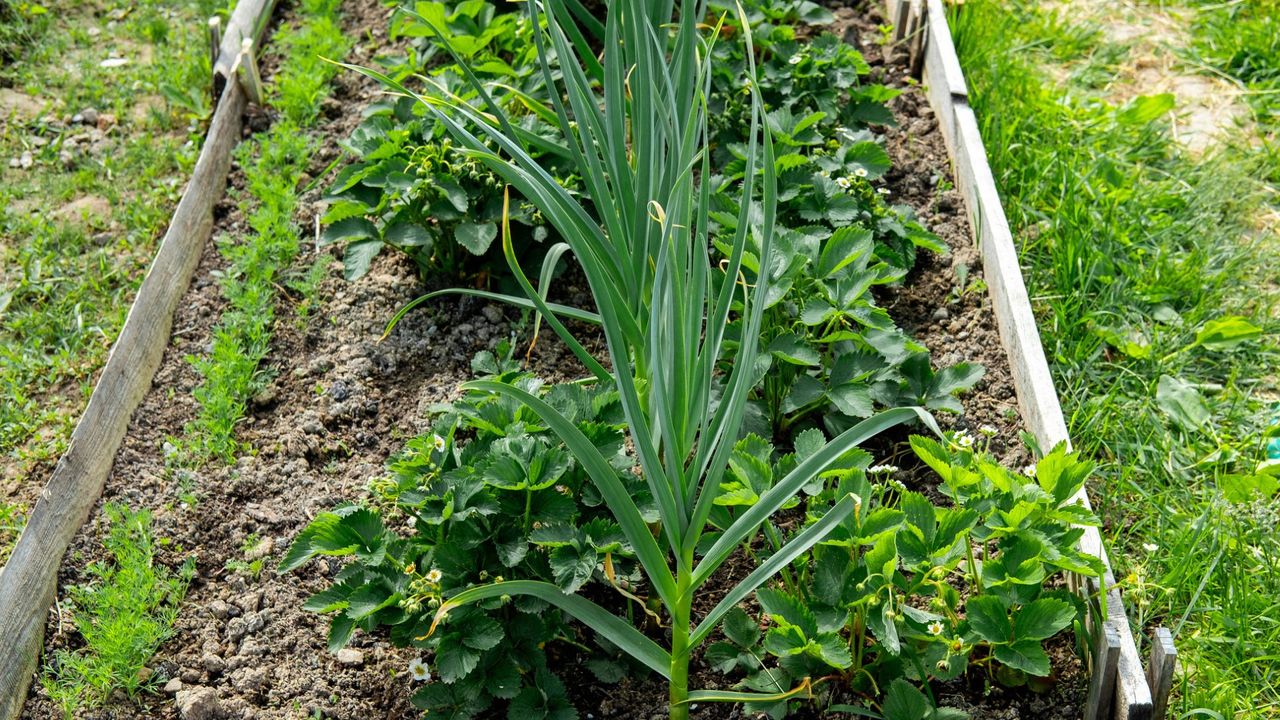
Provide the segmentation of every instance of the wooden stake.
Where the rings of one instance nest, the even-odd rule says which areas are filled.
[[[241,49],[237,59],[238,73],[241,82],[244,86],[249,101],[256,105],[263,105],[264,94],[260,75],[253,49],[254,41],[248,37],[244,37],[241,42]]]
[[[1085,720],[1111,720],[1115,701],[1115,689],[1121,645],[1120,633],[1111,623],[1101,623],[1094,635],[1095,646],[1091,661],[1089,689],[1085,709]]]
[[[925,57],[927,15],[924,2],[920,0],[910,0],[908,15],[906,37],[909,50],[909,72],[912,77],[920,79]]]
[[[215,15],[209,18],[208,23],[208,36],[210,48],[210,53],[211,71],[216,64],[219,56],[222,38],[221,25],[221,18]]]
[[[213,69],[215,93],[220,93],[231,78],[235,75],[244,38],[251,38],[257,46],[261,46],[261,41],[277,0],[239,0],[229,19],[222,37],[219,51]]]
[[[891,8],[889,15],[893,24],[893,32],[892,39],[895,44],[900,42],[907,36],[907,28],[909,20],[910,3],[906,0],[897,0],[896,4],[896,8]]]
[[[1157,627],[1153,633],[1147,677],[1153,698],[1153,707],[1152,716],[1153,720],[1163,720],[1166,716],[1176,668],[1177,653],[1171,632],[1167,628]]]

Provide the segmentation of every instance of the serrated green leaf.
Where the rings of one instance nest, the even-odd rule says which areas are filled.
[[[1013,627],[1009,619],[1006,607],[998,598],[988,595],[982,595],[968,599],[965,609],[970,628],[984,640],[991,643],[1007,643],[1012,639]]]
[[[729,610],[724,616],[722,629],[726,637],[734,643],[743,648],[750,648],[759,642],[761,632],[757,623],[742,609],[736,607]]]
[[[870,256],[874,246],[873,236],[871,231],[855,226],[845,226],[836,230],[823,246],[818,262],[814,270],[816,277],[825,279],[831,277],[847,266]]]
[[[971,390],[985,374],[985,368],[981,364],[975,363],[962,362],[942,369],[935,373],[931,388],[931,394],[938,395],[951,395],[958,392]]]
[[[922,720],[930,715],[932,707],[927,698],[922,692],[902,678],[896,678],[890,685],[886,694],[882,707],[883,720]]]
[[[890,602],[882,602],[880,606],[872,609],[867,615],[868,626],[887,652],[896,655],[901,653],[901,643],[896,622],[893,616],[894,612]]]
[[[825,445],[827,441],[823,432],[816,428],[809,428],[797,434],[793,441],[796,457],[798,461],[802,461],[815,453]]]
[[[771,627],[764,637],[763,648],[776,657],[787,657],[804,652],[809,645],[809,641],[801,629],[793,625]]]
[[[805,638],[814,637],[817,633],[817,622],[812,612],[802,600],[784,591],[773,588],[760,588],[756,593],[756,598],[763,611],[779,622],[798,627]]]
[[[321,246],[343,241],[352,241],[368,239],[377,239],[381,236],[375,224],[362,217],[349,217],[331,224],[322,231],[320,239]]]
[[[815,643],[817,656],[827,664],[835,668],[844,669],[850,667],[853,663],[848,644],[837,632],[827,632],[820,635]]]
[[[870,386],[862,383],[847,383],[831,388],[828,392],[828,397],[840,412],[850,417],[861,418],[870,417],[874,412],[874,403]]]
[[[380,582],[365,584],[349,596],[346,615],[353,620],[361,620],[393,604],[399,600],[399,595],[386,587]]]
[[[469,647],[458,641],[449,642],[454,637],[451,632],[438,647],[436,653],[436,667],[443,682],[448,683],[454,683],[471,673],[477,666],[481,656],[479,651]]]
[[[561,546],[553,549],[549,557],[551,568],[556,582],[565,593],[576,593],[591,577],[598,562],[598,556],[595,550],[589,547],[578,548],[573,546]]]
[[[346,646],[354,633],[356,623],[343,612],[335,615],[331,621],[327,641],[328,652],[335,653]]]
[[[521,690],[522,680],[519,670],[515,663],[505,656],[495,662],[484,671],[484,686],[486,691],[494,697],[502,699],[510,699],[516,697]]]
[[[402,221],[394,223],[387,227],[383,235],[384,240],[388,243],[398,247],[424,247],[430,245],[433,239],[429,231],[420,224]]]
[[[372,261],[386,245],[381,239],[367,239],[352,242],[347,245],[343,254],[344,278],[348,281],[354,281],[367,274]]]
[[[1038,641],[1034,640],[1020,640],[1011,644],[994,646],[993,653],[996,659],[1008,666],[1034,676],[1045,677],[1049,675],[1051,670],[1050,659]]]
[[[462,642],[474,650],[483,651],[492,649],[502,642],[505,634],[501,625],[489,617],[482,615],[471,615],[467,620],[464,626],[457,629],[462,635]]]
[[[493,223],[480,223],[462,222],[455,227],[454,237],[456,241],[474,255],[485,255],[493,241],[497,236],[497,226]]]
[[[768,347],[768,351],[775,357],[788,363],[805,366],[815,366],[820,364],[820,357],[817,351],[806,343],[798,336],[792,333],[788,333],[779,336],[772,341]]]
[[[1019,609],[1014,616],[1014,636],[1020,639],[1041,640],[1051,637],[1071,624],[1076,615],[1076,610],[1070,603],[1050,598],[1041,598]]]

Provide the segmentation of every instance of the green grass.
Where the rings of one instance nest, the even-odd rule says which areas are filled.
[[[1045,69],[1057,63],[1105,68],[1097,54],[1111,52],[1092,31],[1038,10],[1035,3],[966,2],[955,23],[957,41],[1002,197],[1021,245],[1022,261],[1073,438],[1081,449],[1104,462],[1093,491],[1116,553],[1113,558],[1133,606],[1136,630],[1162,624],[1174,630],[1185,670],[1173,704],[1174,717],[1198,710],[1203,717],[1275,717],[1280,707],[1280,540],[1273,532],[1279,510],[1274,497],[1231,503],[1221,489],[1233,475],[1252,474],[1263,457],[1263,430],[1275,411],[1277,299],[1265,276],[1276,268],[1276,241],[1257,238],[1256,220],[1270,196],[1256,179],[1276,175],[1276,155],[1228,148],[1197,162],[1180,153],[1161,124],[1167,108],[1156,98],[1116,108],[1099,99],[1096,82],[1069,72],[1063,86],[1050,80]],[[1237,315],[1262,328],[1262,337],[1225,350],[1193,343],[1205,322]],[[1173,413],[1168,394],[1159,391],[1162,376],[1180,381],[1192,414]]]
[[[338,23],[337,13],[341,0],[303,0],[303,14],[307,19],[304,24],[287,28],[275,37],[276,50],[288,59],[277,76],[271,103],[289,121],[300,127],[309,126],[315,121],[321,102],[328,93],[328,83],[338,69],[326,60],[340,61],[348,49],[349,42],[343,35]]]
[[[13,549],[15,543],[25,524],[24,508],[14,503],[0,501],[0,568],[4,565]]]
[[[234,436],[237,423],[244,417],[246,404],[269,378],[269,371],[261,367],[274,331],[280,282],[299,252],[302,232],[293,221],[302,178],[316,145],[305,129],[316,120],[320,103],[337,68],[322,58],[340,59],[349,45],[337,24],[337,0],[303,0],[303,23],[286,28],[276,36],[276,46],[283,55],[282,69],[269,93],[273,107],[282,114],[276,124],[265,134],[239,147],[236,159],[245,170],[246,190],[237,202],[252,232],[244,238],[223,238],[218,246],[229,266],[222,276],[222,287],[229,306],[214,331],[211,353],[190,359],[203,381],[193,392],[200,406],[197,417],[185,426],[184,437],[177,442],[183,464],[198,466],[214,458],[227,463],[244,449]],[[302,307],[310,310],[324,267],[317,264],[292,283],[302,295]]]
[[[85,643],[81,649],[56,651],[40,680],[51,699],[62,707],[65,718],[84,717],[84,711],[103,705],[117,688],[134,697],[151,683],[142,669],[161,643],[171,635],[178,608],[196,566],[190,558],[175,572],[156,564],[156,540],[151,527],[151,516],[146,510],[134,512],[120,505],[107,505],[106,514],[110,529],[104,543],[109,560],[93,562],[86,568],[86,582],[69,590],[75,627]]]
[[[47,29],[51,20],[49,9],[37,3],[15,0],[0,0],[0,62],[9,63],[17,59],[36,41],[40,38]]]
[[[1248,93],[1246,97],[1260,124],[1273,131],[1280,127],[1280,0],[1236,0],[1229,2],[1199,0],[1199,7],[1191,30],[1193,42],[1184,54],[1190,61],[1210,71],[1230,77],[1243,86]]]
[[[199,19],[213,11],[212,0],[151,0],[140,3],[69,3],[26,23],[19,61],[0,63],[0,83],[46,104],[44,116],[0,122],[0,453],[22,475],[35,462],[55,458],[61,451],[128,308],[199,149],[190,121],[207,113],[208,61]],[[71,138],[86,131],[80,126],[63,126],[50,122],[90,106],[117,119],[96,153],[76,151],[68,164],[59,157]],[[100,198],[107,211],[85,220],[58,209],[79,198]],[[33,4],[9,2],[0,13],[0,53],[5,50],[10,26],[6,12]],[[100,68],[99,62],[113,52],[134,61],[122,68]],[[9,168],[9,159],[30,152],[34,165],[28,169]],[[95,9],[118,19],[113,26],[93,15]]]

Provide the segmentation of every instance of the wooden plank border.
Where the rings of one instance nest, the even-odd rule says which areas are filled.
[[[1021,270],[1018,254],[987,158],[976,116],[969,104],[967,86],[946,19],[946,10],[941,0],[926,0],[922,80],[952,161],[956,184],[963,196],[975,241],[981,250],[985,279],[988,285],[1001,341],[1009,358],[1021,415],[1029,431],[1045,449],[1070,439],[1058,397],[1046,359]],[[1114,687],[1114,700],[1099,698],[1100,705],[1089,716],[1122,720],[1150,720],[1153,710],[1152,693],[1145,676],[1136,643],[1098,528],[1088,526],[1079,544],[1080,549],[1101,559],[1106,569],[1102,582],[1092,578],[1075,578],[1074,589],[1093,599],[1088,628],[1099,640],[1118,636],[1118,659],[1097,664],[1100,672],[1115,667],[1115,678],[1098,678],[1099,689]],[[903,0],[886,0],[887,18],[901,17]],[[1091,509],[1088,495],[1082,490],[1074,500]]]
[[[22,712],[42,648],[47,615],[56,595],[58,570],[68,546],[99,500],[133,413],[149,389],[169,342],[175,310],[186,292],[212,230],[214,205],[224,194],[234,148],[241,138],[247,95],[239,82],[223,81],[215,96],[218,100],[210,128],[191,177],[106,362],[86,408],[76,426],[0,576],[0,635],[6,652],[0,652],[0,720],[15,720]],[[224,55],[232,38],[238,54],[242,37],[261,37],[275,0],[241,0],[234,11],[222,43]]]

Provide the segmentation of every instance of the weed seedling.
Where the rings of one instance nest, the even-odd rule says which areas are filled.
[[[171,635],[178,608],[195,570],[194,558],[188,558],[176,572],[156,563],[155,548],[158,543],[152,531],[150,513],[107,504],[105,514],[110,528],[104,544],[107,557],[88,564],[85,583],[71,587],[69,594],[75,627],[83,639],[84,647],[78,650],[58,650],[49,660],[41,679],[45,691],[63,710],[65,718],[83,717],[83,712],[102,705],[114,690],[120,689],[132,698],[148,686],[143,669],[160,644]]]

